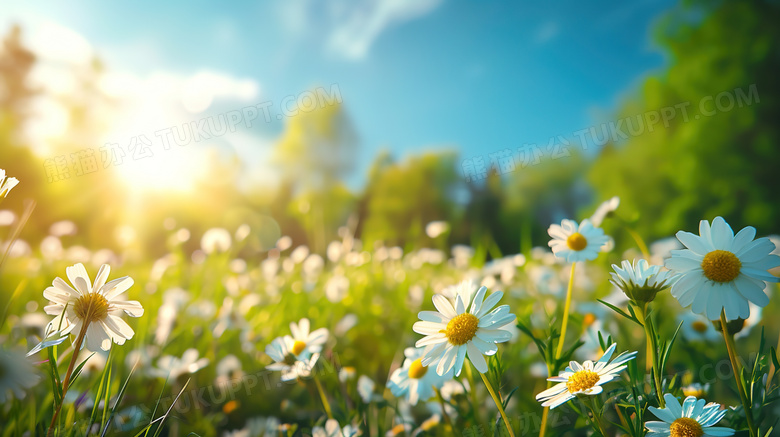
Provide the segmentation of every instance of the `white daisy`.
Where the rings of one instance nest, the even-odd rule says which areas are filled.
[[[200,359],[198,350],[191,348],[185,351],[180,358],[175,356],[167,355],[163,356],[158,360],[157,367],[150,370],[150,374],[157,377],[166,378],[170,380],[175,380],[183,375],[195,373],[204,368],[209,364],[209,359],[204,357]]]
[[[623,291],[630,300],[639,303],[646,303],[654,300],[658,292],[668,287],[673,283],[674,279],[670,271],[661,271],[661,266],[650,266],[645,259],[639,259],[632,262],[625,260],[621,262],[621,268],[614,264],[611,266],[615,271],[610,273],[612,278],[610,282]]]
[[[275,362],[265,368],[275,371],[280,371],[282,381],[288,381],[310,376],[311,372],[319,357],[318,353],[311,354],[304,349],[299,356],[291,352],[294,344],[291,340],[291,336],[279,337],[266,346],[265,351]]]
[[[18,179],[14,177],[6,178],[6,173],[4,169],[0,169],[0,199],[1,199],[7,196],[11,189],[15,187],[19,183]]]
[[[478,288],[475,282],[471,279],[467,279],[457,284],[446,287],[439,293],[450,299],[454,306],[457,296],[460,296],[465,304],[469,305]]]
[[[305,352],[312,353],[318,353],[321,351],[323,344],[327,342],[329,334],[327,328],[321,328],[310,332],[310,321],[306,318],[302,318],[298,324],[291,322],[290,325],[292,336],[286,336],[289,345],[291,344],[290,349],[294,354],[300,356]]]
[[[461,370],[467,353],[470,360],[481,374],[487,372],[488,367],[483,355],[494,355],[497,351],[497,343],[507,342],[513,337],[511,333],[500,328],[515,321],[515,315],[510,313],[509,305],[502,305],[493,309],[503,296],[502,291],[496,291],[486,298],[487,287],[481,287],[477,292],[468,311],[462,297],[458,295],[454,306],[442,295],[433,295],[433,303],[438,311],[421,311],[418,316],[422,320],[415,323],[413,327],[414,331],[426,336],[416,343],[416,347],[425,347],[422,366],[431,366],[436,364],[436,373],[444,375],[451,371],[457,376]]]
[[[690,396],[698,398],[705,396],[709,392],[710,384],[705,384],[703,385],[699,383],[694,383],[687,386],[682,387],[681,389],[683,393],[686,397],[690,397]]]
[[[762,308],[769,303],[769,299],[765,293],[766,281],[778,282],[778,278],[766,271],[780,265],[780,257],[770,254],[776,247],[767,237],[754,240],[756,232],[754,227],[745,227],[735,236],[731,228],[722,217],[716,217],[711,225],[705,220],[700,221],[700,236],[681,231],[675,235],[687,248],[682,250],[673,250],[671,258],[666,260],[665,266],[679,275],[679,279],[672,285],[671,293],[683,307],[691,306],[693,312],[704,315],[711,320],[718,320],[724,308],[727,320],[741,318],[746,319],[750,316],[749,301]]]
[[[597,395],[603,392],[602,385],[613,380],[627,367],[625,363],[635,358],[638,352],[624,352],[611,362],[609,361],[615,351],[616,345],[614,342],[597,362],[586,361],[581,364],[571,361],[569,366],[556,377],[548,378],[548,381],[560,383],[553,387],[540,393],[536,397],[537,401],[541,401],[543,407],[555,408],[580,395]]]
[[[694,437],[723,437],[732,435],[736,432],[732,428],[718,427],[712,427],[725,416],[727,410],[721,410],[721,406],[716,403],[706,404],[705,400],[691,396],[687,397],[681,405],[675,396],[667,393],[664,397],[666,404],[666,408],[660,409],[650,406],[650,412],[663,421],[649,421],[645,425],[649,432],[647,437]]]
[[[406,358],[403,363],[402,367],[395,370],[392,374],[387,384],[394,396],[399,397],[406,396],[410,405],[416,405],[419,400],[426,401],[435,395],[434,388],[440,388],[447,380],[451,379],[451,375],[441,376],[421,364],[424,353],[424,349],[410,348],[406,348],[404,352]]]
[[[677,318],[677,323],[683,322],[681,329],[684,338],[690,341],[696,341],[717,342],[723,340],[722,336],[713,325],[713,323],[700,315],[690,312],[685,311],[680,313]]]
[[[601,203],[590,218],[591,223],[596,227],[601,226],[603,220],[615,211],[618,207],[620,203],[620,197],[615,196],[610,199]]]
[[[324,427],[315,426],[312,430],[312,437],[351,437],[359,435],[359,429],[353,425],[349,424],[342,428],[336,419],[328,419],[326,422]]]
[[[23,399],[25,396],[25,390],[33,387],[39,382],[40,376],[33,372],[33,364],[24,357],[13,352],[0,349],[0,404],[5,406],[12,398]]]
[[[141,317],[145,311],[138,301],[125,301],[116,299],[133,285],[133,279],[127,276],[107,282],[111,267],[106,264],[102,265],[95,279],[94,283],[90,284],[90,278],[82,263],[66,268],[67,276],[73,285],[73,287],[59,277],[54,280],[52,286],[43,291],[43,295],[53,303],[43,308],[47,314],[57,316],[48,324],[47,333],[61,329],[60,334],[64,336],[70,333],[80,334],[83,326],[86,326],[86,347],[94,352],[100,349],[108,351],[112,342],[121,345],[133,337],[134,331],[120,316],[122,312],[132,317]]]
[[[358,379],[357,384],[357,390],[361,398],[365,403],[378,402],[384,398],[381,395],[375,392],[376,384],[371,378],[365,375],[361,375]]]
[[[609,239],[604,233],[602,229],[594,226],[588,219],[583,220],[579,225],[573,220],[564,219],[560,225],[552,224],[548,230],[548,234],[553,238],[548,244],[551,248],[555,256],[569,262],[575,262],[595,259],[603,246],[608,243]]]

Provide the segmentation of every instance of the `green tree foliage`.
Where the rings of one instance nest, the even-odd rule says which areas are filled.
[[[735,226],[755,225],[763,233],[780,231],[780,193],[777,189],[777,169],[780,162],[780,150],[777,146],[780,134],[778,98],[780,90],[777,78],[780,62],[780,6],[776,2],[754,1],[688,2],[671,11],[660,23],[658,39],[668,54],[670,66],[664,73],[647,79],[637,94],[619,110],[617,118],[631,117],[636,131],[638,123],[643,123],[643,132],[629,137],[623,144],[613,142],[605,146],[589,173],[589,179],[602,199],[617,194],[621,199],[621,212],[637,218],[637,232],[650,237],[666,236],[699,220],[722,215]],[[654,110],[663,115],[663,108],[674,113],[667,126],[661,121],[650,128]]]
[[[363,239],[369,242],[380,240],[389,245],[420,245],[429,243],[424,230],[426,224],[432,221],[441,220],[451,221],[455,214],[455,195],[461,181],[455,169],[456,154],[449,152],[427,153],[411,157],[401,162],[392,161],[387,154],[381,154],[373,167],[370,180],[365,192],[367,217],[363,227]]]

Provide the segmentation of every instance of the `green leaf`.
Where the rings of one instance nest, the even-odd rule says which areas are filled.
[[[76,380],[80,374],[84,366],[87,362],[94,354],[94,352],[82,362],[74,369],[73,374],[73,375],[70,380],[68,385],[68,389],[71,389],[70,388]]]

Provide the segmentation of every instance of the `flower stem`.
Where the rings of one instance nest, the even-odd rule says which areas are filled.
[[[728,323],[726,317],[724,308],[721,313],[720,318],[723,336],[725,341],[728,353],[732,366],[738,391],[742,402],[749,430],[751,437],[757,437],[757,432],[753,421],[751,404],[741,380],[742,368],[736,356],[736,349],[733,336],[728,332]]]
[[[315,374],[314,378],[313,378],[317,388],[324,408],[329,419],[334,419],[331,408],[318,377]]]
[[[440,391],[438,388],[434,387],[434,390],[436,394],[442,410],[442,415],[449,430],[454,436],[455,429],[449,416],[446,410],[445,403]]]
[[[657,356],[658,352],[652,328],[652,320],[646,315],[649,303],[642,306],[636,306],[637,309],[642,318],[644,330],[645,330],[647,347],[646,368],[647,372],[652,372],[655,386],[656,394],[660,408],[665,408],[665,402],[663,396],[663,387],[661,379],[661,369],[658,368],[659,361]]]
[[[479,372],[480,375],[484,383],[495,403],[504,422],[509,433],[510,437],[514,437],[514,433],[505,412],[501,401],[493,389],[487,378],[483,373]]]
[[[565,304],[561,332],[558,345],[555,356],[556,360],[560,358],[563,350],[565,340],[568,324],[569,315],[571,304],[574,278],[576,263],[575,261],[571,266],[571,271],[570,278],[567,290],[567,294]]]
[[[595,404],[595,400],[591,395],[588,402],[584,402],[588,407],[591,411],[592,415],[591,421],[597,431],[604,437],[609,437],[605,430],[601,421],[600,417],[597,413],[597,408]]]
[[[58,416],[65,401],[65,397],[69,387],[71,377],[83,342],[90,322],[84,321],[81,331],[80,331],[74,344],[73,353],[64,379],[62,383],[62,394],[60,403],[56,407],[47,434],[48,436],[52,436],[54,433]]]
[[[540,428],[539,437],[545,437],[548,421],[549,411],[550,411],[549,407],[544,407],[541,421]],[[552,367],[548,362],[547,365],[548,376],[552,376]],[[547,385],[547,389],[551,388],[552,383],[548,381]]]

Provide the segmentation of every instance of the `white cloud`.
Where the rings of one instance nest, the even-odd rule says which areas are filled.
[[[358,60],[363,59],[369,52],[372,45],[381,34],[394,25],[422,17],[430,13],[442,4],[444,0],[367,0],[359,3],[347,0],[339,0],[331,2],[324,9],[321,3],[308,0],[291,0],[286,2],[280,11],[282,21],[289,32],[299,35],[315,29],[325,41],[325,49],[347,59]]]

